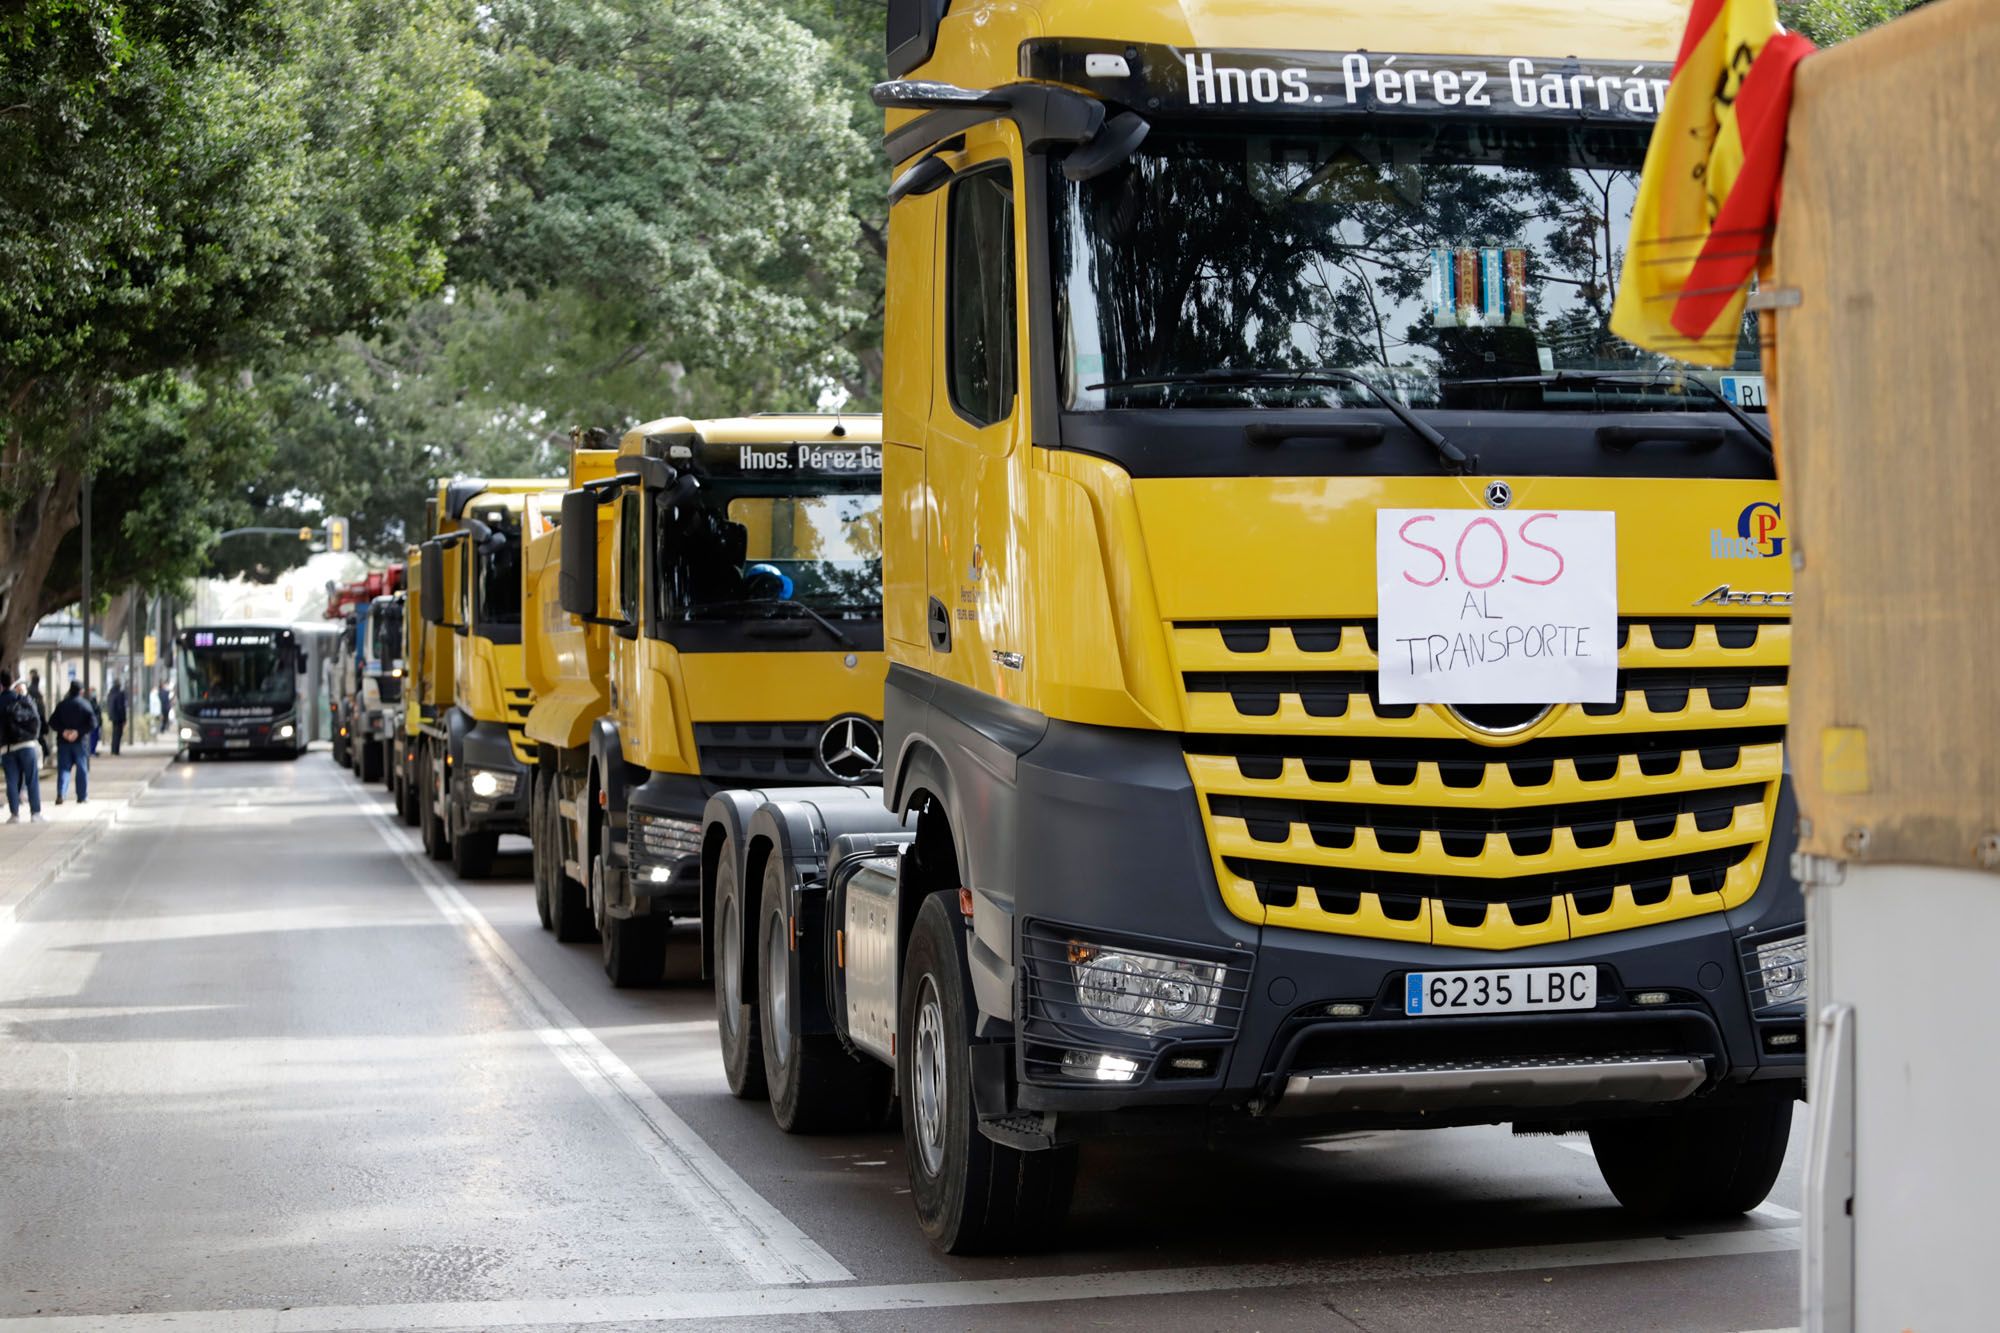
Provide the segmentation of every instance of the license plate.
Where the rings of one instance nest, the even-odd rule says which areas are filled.
[[[1406,978],[1406,1013],[1413,1016],[1589,1009],[1596,1005],[1597,968],[1589,964],[1580,966],[1411,973]]]
[[[252,745],[250,739],[245,738],[243,739],[225,739],[224,744],[225,748],[248,748]]]

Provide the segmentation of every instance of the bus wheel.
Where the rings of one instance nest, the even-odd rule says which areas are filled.
[[[747,1100],[760,1100],[768,1093],[761,1043],[760,1019],[754,985],[746,987],[744,961],[745,911],[736,846],[727,842],[721,849],[716,870],[715,905],[716,920],[713,971],[719,1034],[727,1085],[734,1096]]]
[[[937,1247],[953,1254],[1004,1252],[1043,1247],[1054,1240],[1068,1211],[1074,1184],[1076,1153],[1074,1147],[1023,1151],[993,1143],[977,1127],[970,1082],[970,1030],[960,926],[946,912],[947,894],[935,894],[922,904],[905,960],[898,1029],[900,1055],[897,1071],[911,1192],[921,1226]]]
[[[1590,1128],[1590,1140],[1604,1180],[1626,1210],[1651,1220],[1694,1221],[1722,1220],[1739,1216],[1760,1204],[1768,1194],[1784,1161],[1793,1112],[1793,1100],[1788,1090],[1782,1095],[1764,1095],[1746,1103],[1678,1112],[1668,1116],[1606,1121]]]
[[[760,908],[762,920],[758,951],[759,1011],[763,1021],[762,1046],[763,1067],[774,1119],[786,1133],[833,1133],[882,1129],[893,1109],[894,1079],[889,1068],[869,1058],[850,1055],[833,1033],[804,1035],[798,1022],[801,971],[792,939],[788,875],[781,858],[773,855],[767,862]]]

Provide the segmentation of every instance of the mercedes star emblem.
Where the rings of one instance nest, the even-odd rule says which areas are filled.
[[[1508,508],[1512,501],[1513,495],[1510,484],[1500,480],[1495,480],[1488,483],[1484,491],[1484,501],[1489,508],[1498,510]]]
[[[880,775],[882,756],[882,739],[876,724],[856,715],[836,719],[827,725],[818,742],[817,753],[822,766],[833,776],[842,782],[858,784]]]

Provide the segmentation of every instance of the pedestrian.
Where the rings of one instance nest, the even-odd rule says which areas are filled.
[[[37,740],[44,757],[48,756],[51,746],[46,727],[49,708],[43,693],[39,669],[30,668],[28,675],[28,685],[27,692],[43,721],[43,731]]]
[[[85,685],[83,689],[83,697],[90,705],[98,724],[90,731],[88,739],[88,752],[93,759],[97,756],[101,739],[103,723],[103,710],[93,686]]]
[[[89,758],[88,737],[97,723],[95,710],[82,694],[80,682],[71,681],[67,695],[50,716],[49,725],[56,732],[58,741],[57,788],[55,803],[59,806],[64,802],[71,769],[75,769],[77,804],[87,803]]]
[[[128,704],[127,693],[121,680],[114,680],[106,700],[112,732],[111,753],[114,757],[120,754],[122,740],[128,717]]]
[[[39,740],[42,730],[42,717],[29,694],[26,682],[17,680],[7,671],[0,669],[0,765],[4,770],[9,810],[8,824],[20,822],[20,808],[25,794],[32,822],[45,822],[41,809],[39,782]]]
[[[169,690],[166,684],[162,682],[157,689],[160,724],[163,731],[168,728],[171,722],[171,714]]]

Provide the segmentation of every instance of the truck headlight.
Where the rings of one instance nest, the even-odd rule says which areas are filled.
[[[517,781],[517,776],[511,773],[475,768],[470,779],[471,792],[482,799],[513,794]]]
[[[1807,943],[1803,934],[1757,944],[1750,958],[1750,980],[1754,998],[1761,992],[1761,1002],[1754,1007],[1761,1008],[1805,1001],[1807,985]]]
[[[284,724],[277,728],[276,735],[277,739],[291,739],[295,734],[295,727],[291,724]]]
[[[1067,946],[1078,1009],[1099,1027],[1152,1036],[1177,1028],[1214,1025],[1226,968],[1219,964],[1106,948],[1072,939]]]
[[[183,726],[179,728],[179,739],[186,741],[194,740],[198,738],[197,732],[195,728],[188,726]]]

